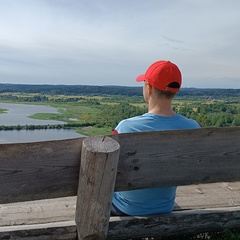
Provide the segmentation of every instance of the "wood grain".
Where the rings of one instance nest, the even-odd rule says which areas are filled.
[[[3,240],[10,240],[8,239],[15,240],[50,240],[48,239],[55,240],[77,240],[77,233],[76,226],[74,221],[66,221],[64,222],[59,222],[43,224],[23,225],[14,226],[8,227],[0,227],[0,239]]]
[[[78,191],[76,214],[75,219],[78,231],[79,240],[101,240],[105,239],[108,231],[108,224],[109,220],[115,181],[116,177],[118,160],[119,158],[120,147],[117,141],[109,137],[103,136],[98,136],[93,138],[85,138],[82,145],[82,149],[80,173]]]
[[[4,239],[3,236],[14,239],[76,239],[76,228],[74,219],[76,206],[76,197],[64,197],[66,198],[43,200],[19,203],[5,204],[0,204],[0,239]],[[203,211],[197,211],[198,215],[211,211],[212,215],[220,209],[225,209],[226,214],[221,216],[221,220],[218,219],[216,225],[214,225],[215,220],[211,215],[197,216],[193,215],[192,222],[187,221],[185,227],[184,234],[195,232],[192,228],[196,228],[200,231],[196,220],[203,219],[198,223],[203,225],[202,231],[209,231],[210,222],[214,227],[218,226],[223,228],[228,226],[229,215],[227,208],[233,212],[229,222],[234,226],[239,227],[239,215],[234,215],[234,211],[239,210],[240,204],[240,182],[235,182],[227,183],[220,183],[204,184],[178,187],[176,201],[178,205],[175,209],[177,210],[177,219],[172,216],[171,221],[174,225],[171,230],[167,230],[168,235],[174,235],[177,225],[177,221],[184,222],[184,216],[188,213],[187,219],[191,219],[189,215],[197,213],[193,210],[205,210]],[[150,232],[156,236],[164,235],[166,233],[162,227],[156,225],[162,225],[157,219],[153,225],[153,218],[148,222],[146,219],[144,224],[137,220],[142,218],[111,217],[109,222],[116,222],[112,225],[110,223],[110,231],[113,229],[109,237],[111,239],[126,239],[126,234],[130,235],[134,230],[132,229],[128,231],[128,226],[135,227],[135,234],[138,234],[137,228],[145,226],[149,231],[147,230],[146,235]],[[112,235],[118,231],[118,235],[114,237]],[[69,226],[71,226],[72,232],[69,232]],[[172,228],[168,223],[167,229]],[[140,230],[141,235],[146,231]],[[180,233],[178,228],[175,235]],[[185,210],[193,209],[190,212]],[[236,217],[235,222],[232,220]],[[176,210],[172,213],[176,214]],[[178,217],[182,214],[182,218]],[[189,223],[189,228],[186,227]]]
[[[29,224],[46,223],[74,220],[76,207],[76,196],[72,197],[68,197],[25,202],[6,204],[0,204],[0,226],[31,225]],[[223,183],[201,184],[197,185],[183,186],[177,188],[176,205],[175,210],[179,211],[192,209],[190,210],[213,208],[236,207],[240,206],[240,182],[236,182],[228,183]]]
[[[174,236],[186,234],[195,234],[208,231],[219,231],[225,228],[232,228],[240,226],[240,207],[229,207],[231,208],[226,208],[198,210],[191,210],[175,212],[168,214],[146,217],[113,217],[110,219],[109,228],[107,239],[110,240],[131,239],[145,237]],[[48,239],[61,240],[65,239],[76,240],[77,233],[76,231],[76,227],[73,221],[65,221],[67,222],[27,225],[7,227],[0,227],[0,237],[2,240],[7,239],[19,240],[20,239],[39,239],[44,240]],[[89,239],[95,239],[90,237]]]
[[[13,226],[22,225],[41,224],[74,220],[75,216],[76,206],[76,196],[74,197],[69,197],[49,199],[32,201],[21,202],[8,204],[0,204],[0,226]]]
[[[203,183],[240,181],[240,127],[227,127],[225,128],[206,128],[190,130],[166,131],[112,135],[111,137],[119,142],[121,147],[115,189],[115,191],[174,185],[183,185]],[[47,198],[56,198],[76,195],[78,183],[80,163],[80,157],[83,138],[43,142],[36,143],[8,144],[0,144],[0,203],[4,203],[35,200]]]
[[[118,217],[112,218],[109,224],[108,240],[143,238],[144,237],[175,236],[189,234],[194,234],[201,233],[209,231],[218,231],[222,230],[226,228],[233,228],[239,227],[240,223],[240,207],[230,207],[228,208],[211,209],[199,210],[191,210],[175,212],[171,214],[166,214],[154,216],[144,217]]]
[[[80,163],[81,143],[84,138],[75,139],[54,141],[34,143],[8,144],[0,144],[0,203],[20,202],[25,201],[59,197],[72,196],[77,194],[77,188]]]
[[[136,189],[152,187],[169,186],[187,185],[204,183],[240,181],[240,127],[229,127],[227,128],[206,128],[190,130],[166,131],[149,132],[145,133],[122,134],[112,136],[120,143],[121,147],[117,178],[115,188],[116,191]]]

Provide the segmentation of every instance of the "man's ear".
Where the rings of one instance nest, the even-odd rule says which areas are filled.
[[[149,84],[148,85],[148,94],[152,94],[153,90],[153,86]]]

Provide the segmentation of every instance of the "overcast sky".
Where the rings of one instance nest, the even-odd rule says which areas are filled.
[[[183,87],[218,88],[240,88],[240,0],[235,0],[0,0],[0,83],[43,84],[113,85],[136,86],[135,78],[146,71],[147,67],[154,61],[162,59],[169,60],[177,64],[182,71],[183,79]]]

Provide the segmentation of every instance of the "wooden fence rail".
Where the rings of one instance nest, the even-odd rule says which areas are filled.
[[[113,191],[118,191],[167,186],[182,186],[195,184],[240,181],[240,127],[230,127],[226,128],[206,128],[190,130],[164,131],[122,134],[110,136],[103,136],[44,142],[16,144],[0,144],[0,204],[43,199],[49,199],[70,196],[78,195],[76,213],[76,222],[79,239],[124,239],[138,237],[164,235],[170,235],[178,233],[177,228],[185,229],[184,233],[192,231],[214,230],[226,227],[240,226],[240,208],[225,208],[217,209],[213,207],[204,212],[195,210],[173,212],[172,214],[162,216],[140,217],[130,217],[112,218],[109,224],[110,207]],[[11,232],[5,225],[4,236]],[[192,219],[204,219],[194,225]],[[210,224],[209,217],[215,219],[216,224]],[[184,220],[188,227],[184,226]],[[57,237],[52,239],[62,239]]]

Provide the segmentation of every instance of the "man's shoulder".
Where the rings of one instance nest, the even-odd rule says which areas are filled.
[[[121,121],[122,122],[137,122],[138,121],[146,118],[145,115],[145,114],[141,115],[140,115],[128,118]]]
[[[123,133],[139,131],[141,130],[138,130],[138,127],[142,125],[142,121],[144,121],[145,117],[144,115],[140,115],[138,116],[137,116],[125,119],[119,122],[119,123],[116,128],[117,132],[119,133]]]
[[[186,117],[180,114],[177,114],[178,118],[182,120],[184,125],[185,123],[188,127],[189,128],[200,128],[200,126],[196,120],[189,118]]]
[[[137,123],[146,117],[143,116],[145,115],[138,115],[140,116],[136,116],[122,120],[119,124],[132,124]]]

